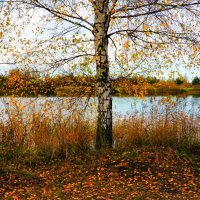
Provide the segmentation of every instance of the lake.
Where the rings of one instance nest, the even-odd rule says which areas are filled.
[[[63,116],[71,114],[74,111],[80,111],[84,117],[88,118],[93,118],[96,116],[97,102],[97,98],[89,98],[91,99],[83,98],[54,97],[23,98],[1,97],[0,100],[0,119],[4,120],[8,119],[9,112],[15,113],[20,116],[21,115],[27,116],[35,112],[45,116],[48,115],[52,116],[54,119],[59,114]],[[175,97],[177,96],[169,97],[158,96],[154,97],[146,97],[142,98],[130,97],[113,97],[113,117],[115,121],[116,116],[121,116],[119,117],[127,116],[132,114],[136,115],[142,112],[147,116],[151,114],[156,111],[158,115],[159,114],[165,114],[166,112],[175,113],[182,113],[188,116],[192,116],[196,118],[196,119],[200,119],[200,96]]]

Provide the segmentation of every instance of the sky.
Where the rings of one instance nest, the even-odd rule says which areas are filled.
[[[44,50],[45,54],[40,56],[37,59],[33,54],[32,62],[35,58],[35,63],[36,68],[41,68],[41,65],[38,64],[38,60],[42,60],[45,55],[49,61],[54,56],[58,58],[61,58],[69,54],[74,54],[79,49],[84,52],[93,52],[92,46],[88,45],[84,47],[77,45],[79,47],[71,47],[64,52],[59,45],[67,44],[70,43],[66,40],[73,41],[73,32],[68,33],[64,40],[57,41],[58,47],[56,53],[52,51],[53,47],[48,44],[47,49],[40,43],[36,43],[32,45],[22,45],[20,39],[24,41],[44,40],[45,38],[49,38],[53,29],[56,27],[57,30],[61,29],[64,26],[69,27],[69,24],[61,24],[57,27],[55,22],[51,22],[47,23],[46,29],[41,33],[43,34],[38,34],[37,26],[43,26],[44,22],[40,19],[44,19],[46,13],[41,10],[34,11],[32,10],[27,13],[22,15],[20,19],[18,18],[19,14],[18,12],[13,12],[11,16],[8,16],[10,20],[10,24],[14,23],[9,29],[9,27],[4,30],[4,35],[6,35],[0,46],[0,63],[4,63],[5,61],[12,62],[14,57],[13,56],[13,52],[18,51],[25,60],[26,66],[28,65],[28,58],[25,54],[29,49],[33,49],[34,45],[36,50]],[[165,60],[161,55],[158,61],[154,61],[150,58],[148,59],[149,65],[146,63],[142,63],[142,55],[139,61],[134,64],[132,62],[129,66],[143,65],[143,67],[147,69],[151,66],[152,68],[150,75],[155,76],[159,78],[168,78],[172,73],[175,79],[179,73],[184,77],[185,77],[190,81],[196,76],[200,76],[200,67],[198,62],[195,66],[191,68],[184,67],[189,63],[188,55],[184,55],[182,59],[180,59],[177,57],[172,59],[171,65],[169,69],[165,68]],[[115,62],[114,61],[115,48],[112,47],[112,43],[110,41],[110,48],[109,52],[110,60],[113,61],[111,72],[112,74],[112,69],[115,74],[122,72],[121,65]],[[15,68],[17,65],[9,65],[0,64],[0,73],[4,74],[11,69]],[[72,67],[69,68],[69,64],[62,68],[66,71],[71,71],[77,66],[77,71],[81,70],[76,62],[72,62]],[[80,30],[77,36],[77,38],[86,34],[85,38],[93,38],[87,31]],[[79,8],[77,12],[81,14],[82,17],[86,17],[88,13],[83,9]],[[121,44],[116,42],[118,49],[118,53],[122,49]],[[129,68],[124,68],[123,73],[125,74],[129,72]],[[1,11],[0,18],[6,20],[6,18]],[[160,73],[160,69],[157,68],[160,63],[163,73]],[[53,72],[61,73],[64,71],[58,69]],[[5,49],[8,49],[12,49],[11,53],[7,53]],[[31,16],[31,20],[28,20],[27,14]],[[17,34],[20,30],[22,26],[23,28],[19,35]],[[24,66],[24,64],[18,64],[17,66]],[[83,62],[82,58],[79,60],[82,64]],[[178,73],[173,73],[173,71],[177,71]],[[11,40],[8,40],[10,36]]]

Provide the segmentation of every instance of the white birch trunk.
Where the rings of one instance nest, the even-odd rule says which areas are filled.
[[[98,119],[97,123],[96,144],[96,150],[106,146],[111,147],[113,142],[112,137],[112,105],[111,88],[111,84],[109,74],[108,51],[108,38],[107,34],[109,25],[109,21],[110,21],[108,13],[108,0],[96,0],[94,3],[95,19],[95,23],[93,32],[95,41],[96,61],[97,73],[98,95]]]

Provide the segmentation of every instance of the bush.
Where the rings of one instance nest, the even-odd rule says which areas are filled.
[[[155,77],[147,77],[147,82],[150,84],[154,84],[160,82],[158,81],[160,80]]]
[[[192,80],[192,85],[196,85],[200,84],[200,78],[198,78],[197,76],[193,78],[195,79]]]
[[[175,82],[177,85],[182,85],[180,84],[184,83],[184,80],[181,78],[177,78],[176,77]]]

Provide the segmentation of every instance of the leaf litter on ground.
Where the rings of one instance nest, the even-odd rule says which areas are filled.
[[[116,199],[122,200],[137,199],[187,199],[198,200],[200,196],[200,155],[193,155],[189,157],[181,155],[171,148],[142,148],[127,150],[106,150],[98,152],[90,152],[89,154],[72,156],[67,159],[59,159],[48,162],[37,163],[35,167],[20,163],[4,163],[0,168],[0,198],[13,200],[24,199],[103,199],[109,200]]]

